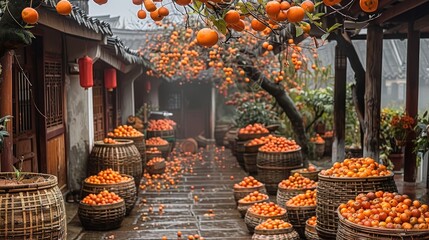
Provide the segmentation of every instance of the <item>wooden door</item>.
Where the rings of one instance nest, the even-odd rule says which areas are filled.
[[[22,171],[39,172],[37,148],[37,131],[35,122],[34,93],[32,86],[35,83],[36,73],[35,55],[31,47],[25,47],[15,51],[16,57],[13,64],[13,115],[14,117],[13,121],[14,147],[13,145],[15,159],[14,164],[18,169],[21,167],[21,160],[22,162]]]
[[[105,136],[105,116],[104,109],[103,82],[99,79],[97,75],[96,76],[95,80],[94,78],[93,95],[93,107],[94,129],[94,140],[97,141],[102,140]]]

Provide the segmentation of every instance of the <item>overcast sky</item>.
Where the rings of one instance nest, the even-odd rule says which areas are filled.
[[[113,17],[118,16],[124,17],[126,19],[130,19],[131,17],[135,17],[137,12],[140,8],[140,7],[133,4],[131,0],[108,0],[107,4],[101,5],[96,4],[93,0],[89,0],[89,15],[91,16],[110,15]]]

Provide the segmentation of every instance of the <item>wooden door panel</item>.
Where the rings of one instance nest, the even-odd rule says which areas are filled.
[[[51,139],[47,143],[47,153],[48,173],[54,175],[58,177],[58,186],[62,189],[66,188],[67,182],[67,175],[66,158],[65,149],[64,134],[63,134]]]
[[[38,172],[37,155],[34,150],[37,149],[35,138],[34,134],[32,137],[26,138],[15,138],[15,144],[14,148],[16,159],[15,165],[18,169],[20,163],[22,159],[22,171],[29,172]]]

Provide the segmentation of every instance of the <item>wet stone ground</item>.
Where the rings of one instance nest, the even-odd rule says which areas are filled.
[[[136,205],[129,216],[125,218],[120,228],[108,231],[89,231],[83,230],[76,239],[88,240],[97,239],[150,239],[154,240],[169,239],[187,239],[189,235],[197,234],[205,239],[225,239],[244,240],[251,239],[244,222],[237,211],[233,195],[233,184],[247,175],[239,166],[234,158],[229,153],[220,149],[208,148],[193,156],[183,156],[171,162],[169,177],[162,179],[143,178]],[[80,223],[77,215],[68,225],[78,227]],[[178,230],[182,233],[182,238],[177,237]],[[234,176],[233,181],[230,176]]]

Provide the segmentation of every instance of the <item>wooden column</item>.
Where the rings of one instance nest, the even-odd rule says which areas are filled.
[[[410,22],[408,26],[407,60],[407,70],[406,93],[406,113],[412,117],[415,117],[418,113],[419,73],[419,61],[420,39],[420,32],[415,30],[414,29],[414,22]],[[414,132],[408,135],[407,142],[405,147],[404,162],[404,181],[409,182],[415,182],[417,176],[416,159],[416,155],[413,151],[413,141],[416,136]]]
[[[0,117],[8,115],[13,115],[12,98],[12,80],[13,71],[12,73],[13,52],[8,50],[2,58],[1,57],[2,73],[0,76]],[[4,148],[1,154],[1,171],[4,172],[12,171],[13,155],[13,139],[12,122],[8,122],[7,130],[11,136],[5,138],[4,144]]]
[[[382,66],[383,33],[381,26],[370,24],[367,30],[367,54],[365,82],[366,89],[365,90],[365,104],[364,127],[364,140],[363,153],[364,157],[370,157],[378,161],[379,157],[379,132],[380,128],[381,88]]]
[[[346,56],[344,52],[338,44],[335,49],[335,73],[334,96],[334,136],[332,150],[332,162],[336,162],[343,161],[345,157],[345,129],[346,107],[346,86],[347,64],[347,60]]]

